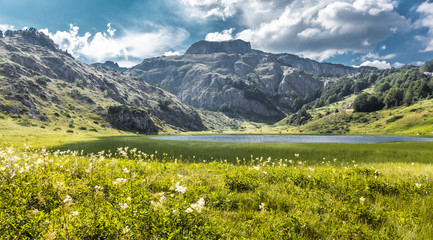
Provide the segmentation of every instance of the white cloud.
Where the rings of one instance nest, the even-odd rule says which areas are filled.
[[[368,53],[360,57],[361,60],[364,61],[371,59],[380,60],[387,60],[392,59],[398,56],[395,54],[390,54],[382,56],[379,55],[379,54],[371,52]]]
[[[4,32],[8,30],[13,30],[16,28],[12,25],[6,24],[0,24],[0,31]]]
[[[279,8],[280,14],[276,15],[272,12],[264,13],[258,17],[266,21],[245,21],[250,24],[247,29],[237,34],[236,38],[242,39],[251,42],[254,48],[272,52],[291,52],[315,59],[323,60],[338,54],[350,52],[365,52],[371,50],[379,43],[387,38],[398,29],[405,29],[408,25],[408,20],[398,14],[395,9],[397,2],[390,0],[338,0],[313,0],[309,1],[297,0],[286,1],[284,8],[280,5],[282,1],[269,1]],[[255,11],[243,12],[245,19],[254,17]],[[265,4],[266,1],[254,0],[253,3]]]
[[[225,20],[229,18],[235,19],[245,28],[234,37],[251,42],[254,48],[271,52],[290,52],[319,60],[323,60],[335,55],[350,52],[358,53],[371,51],[379,43],[398,31],[404,31],[409,25],[409,20],[400,15],[396,10],[397,1],[392,0],[264,0],[177,0],[181,5],[181,10],[186,18],[204,21],[214,18]],[[221,36],[211,32],[206,38],[210,39],[214,36]]]
[[[417,21],[415,22],[416,26],[426,28],[430,29],[429,30],[427,36],[417,36],[418,40],[422,41],[425,46],[425,48],[421,51],[424,52],[429,52],[433,51],[433,3],[428,2],[430,1],[425,1],[417,8],[417,12],[421,14],[421,18]]]
[[[207,20],[213,18],[222,19],[224,20],[235,15],[238,11],[238,4],[245,0],[201,0],[203,1],[195,0],[180,0],[182,10],[185,17],[192,19],[196,19]]]
[[[395,62],[393,65],[393,67],[398,68],[400,68],[406,65],[406,64],[398,62]]]
[[[208,33],[205,38],[206,41],[226,41],[233,40],[233,36],[232,35],[235,28],[232,28],[224,30],[221,32]]]
[[[380,61],[378,60],[370,61],[369,60],[364,62],[360,65],[360,67],[365,66],[375,67],[379,69],[387,69],[391,68],[391,64],[389,64],[389,63],[385,61]]]
[[[108,23],[106,32],[98,32],[93,35],[87,32],[83,35],[78,34],[79,27],[71,24],[69,31],[58,31],[55,33],[50,33],[47,28],[40,30],[52,38],[56,44],[58,44],[61,49],[66,50],[78,59],[90,62],[103,62],[107,60],[119,61],[119,65],[127,65],[136,64],[144,58],[151,57],[164,54],[168,50],[180,45],[189,37],[189,33],[185,30],[176,28],[160,27],[156,30],[152,32],[141,32],[125,30],[122,36],[116,36],[116,30]]]
[[[183,54],[182,52],[178,51],[167,51],[162,55],[165,56],[178,56]]]

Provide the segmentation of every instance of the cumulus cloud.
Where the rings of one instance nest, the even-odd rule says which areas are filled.
[[[177,0],[182,3],[188,17],[193,18],[209,19],[209,17],[216,17],[223,20],[232,17],[237,19],[244,30],[236,33],[235,38],[251,42],[254,48],[272,52],[289,52],[320,60],[324,60],[337,54],[352,52],[357,53],[370,51],[387,38],[398,31],[404,31],[409,28],[409,20],[399,14],[396,10],[398,3],[394,0],[303,0],[206,0],[202,1],[194,0]],[[209,33],[208,38],[219,33]]]
[[[393,65],[393,67],[398,68],[400,68],[406,65],[406,64],[398,62],[395,62]]]
[[[114,60],[124,66],[136,64],[143,58],[161,55],[169,49],[180,45],[189,37],[189,33],[183,29],[160,27],[156,30],[152,32],[141,32],[125,30],[121,36],[115,35],[116,31],[111,24],[108,24],[106,32],[98,32],[93,35],[87,32],[82,35],[79,34],[79,27],[71,24],[68,31],[58,31],[55,33],[50,33],[48,29],[39,30],[51,37],[55,43],[58,44],[61,49],[66,50],[78,59],[90,62],[102,62],[108,60]]]
[[[224,30],[221,32],[208,33],[205,38],[206,41],[226,41],[233,40],[233,36],[232,35],[235,28],[232,28]]]
[[[365,0],[314,0],[308,1],[294,0],[289,2],[280,15],[273,18],[267,22],[262,23],[258,26],[253,26],[239,33],[235,37],[251,42],[253,47],[273,52],[281,52],[288,51],[316,59],[323,60],[338,54],[350,52],[365,52],[373,49],[375,45],[386,39],[398,29],[408,27],[408,20],[401,16],[395,11],[396,3],[390,0],[379,0],[375,1]]]
[[[6,24],[0,24],[0,31],[3,31],[4,32],[8,30],[13,30],[16,28],[12,25]]]
[[[428,34],[428,36],[417,36],[417,39],[423,42],[425,46],[425,48],[421,51],[424,52],[428,52],[433,51],[433,3],[428,1],[426,1],[421,4],[417,7],[417,12],[421,14],[421,18],[417,21],[414,23],[419,27],[427,28],[429,29]]]
[[[389,64],[389,63],[385,61],[381,61],[377,60],[371,61],[368,60],[364,62],[359,66],[363,67],[361,66],[366,66],[375,67],[379,69],[387,69],[391,68],[391,64]]]
[[[370,52],[360,57],[361,60],[364,61],[373,59],[378,60],[387,60],[392,59],[398,56],[395,54],[389,54],[382,56],[376,53]]]
[[[184,0],[180,0],[186,17],[194,19],[198,19],[207,20],[213,18],[222,19],[224,20],[235,15],[238,11],[238,4],[245,0]]]
[[[178,51],[167,51],[162,55],[165,56],[177,56],[182,55],[182,52]]]

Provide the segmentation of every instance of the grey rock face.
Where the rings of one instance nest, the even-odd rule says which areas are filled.
[[[130,69],[128,73],[141,77],[144,81],[157,85],[174,94],[183,102],[194,107],[213,111],[224,110],[233,112],[253,121],[259,121],[263,120],[274,121],[281,119],[287,113],[296,111],[300,104],[306,99],[312,98],[323,85],[321,75],[340,76],[356,74],[360,69],[329,63],[320,63],[314,60],[306,59],[290,54],[271,54],[251,49],[251,45],[241,40],[218,42],[201,41],[193,44],[183,56],[165,57],[146,59],[140,64]]]
[[[135,108],[129,108],[125,106],[112,106],[108,108],[108,112],[107,116],[108,120],[112,125],[114,127],[121,130],[136,132],[143,133],[153,133],[158,131],[157,127],[149,116],[146,111]]]
[[[297,68],[302,69],[315,75],[318,76],[326,74],[345,76],[346,75],[350,75],[358,73],[360,70],[356,68],[346,66],[338,64],[326,63],[320,63],[316,61],[309,59],[301,58],[295,55],[289,54],[279,54],[274,56],[280,61],[293,67]]]
[[[250,43],[240,40],[231,40],[233,41],[216,42],[204,41],[200,41],[193,44],[186,52],[186,54],[203,54],[222,53],[220,52],[227,53],[248,53],[252,51]]]
[[[322,83],[312,74],[287,66],[272,55],[252,52],[243,54],[235,54],[219,53],[190,55],[145,59],[142,64],[134,67],[129,71],[132,75],[139,76],[145,81],[152,84],[156,84],[176,95],[182,102],[197,108],[201,108],[212,111],[216,111],[224,109],[235,113],[247,119],[255,121],[275,122],[284,117],[287,112],[293,111],[295,98],[308,98],[317,90],[322,87]]]

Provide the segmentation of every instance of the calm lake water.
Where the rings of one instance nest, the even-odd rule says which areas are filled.
[[[164,140],[187,141],[201,141],[224,142],[237,142],[260,143],[373,143],[396,142],[433,142],[433,138],[406,137],[402,136],[325,136],[299,135],[295,136],[281,135],[197,135],[193,136],[174,136],[152,137],[152,139]]]

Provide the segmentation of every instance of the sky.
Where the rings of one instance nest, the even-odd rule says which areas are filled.
[[[103,62],[109,60],[118,62],[120,66],[130,67],[139,63],[145,58],[183,54],[191,44],[200,40],[217,41],[240,39],[250,42],[253,48],[272,53],[290,53],[320,61],[338,63],[351,66],[374,66],[380,68],[400,67],[406,64],[419,65],[433,58],[433,1],[429,0],[232,0],[54,0],[0,0],[0,30],[4,31],[8,29],[16,30],[34,27],[50,36],[61,49],[66,50],[77,59],[86,63]]]

